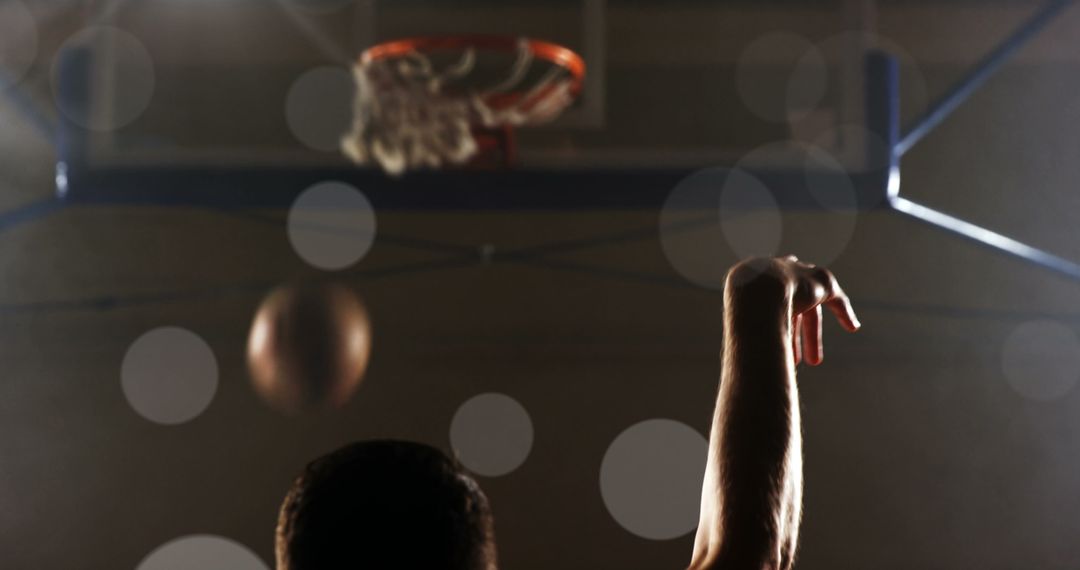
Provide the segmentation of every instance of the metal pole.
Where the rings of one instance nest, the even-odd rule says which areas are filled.
[[[1073,0],[1051,0],[1008,38],[981,60],[968,75],[961,80],[919,117],[903,135],[896,148],[897,155],[902,156],[935,128],[972,95],[1017,52],[1070,5]]]
[[[890,199],[890,205],[895,211],[943,230],[963,237],[1000,252],[1008,254],[1033,264],[1056,272],[1071,278],[1080,280],[1080,266],[1076,263],[968,222],[898,196]]]

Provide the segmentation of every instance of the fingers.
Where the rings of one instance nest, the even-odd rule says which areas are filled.
[[[827,269],[803,262],[792,254],[778,259],[788,263],[785,270],[789,279],[794,279],[795,286],[793,302],[792,333],[792,350],[795,363],[805,362],[813,367],[822,363],[824,353],[822,337],[823,319],[822,304],[833,313],[842,326],[851,333],[857,331],[861,326],[850,301],[833,274]]]
[[[810,282],[808,289],[813,292],[814,299],[810,304],[814,305],[825,304],[835,316],[843,327],[850,332],[856,332],[861,326],[848,297],[833,274],[827,269],[803,263],[799,263],[800,268],[804,269],[804,279]]]
[[[817,366],[822,362],[823,356],[822,329],[822,310],[820,304],[801,316],[802,322],[802,335],[803,357],[807,364],[813,366]]]
[[[793,319],[792,338],[794,360],[795,364],[799,364],[802,360],[802,348],[800,338],[803,322],[801,315],[795,315]]]
[[[844,328],[850,332],[855,332],[861,328],[861,324],[855,312],[849,299],[833,277],[833,289],[831,298],[825,302],[826,306],[830,309]]]

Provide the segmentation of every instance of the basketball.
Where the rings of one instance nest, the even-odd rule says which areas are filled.
[[[371,328],[367,312],[360,298],[351,289],[339,284],[305,283],[284,285],[270,292],[257,310],[250,330],[247,347],[247,362],[254,389],[271,407],[286,413],[296,413],[313,409],[340,407],[349,401],[361,382],[369,360],[371,341]]]

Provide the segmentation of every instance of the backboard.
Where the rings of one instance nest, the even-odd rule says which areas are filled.
[[[438,0],[238,0],[229,2],[154,0],[126,5],[62,50],[54,69],[54,90],[66,127],[65,176],[117,168],[149,173],[177,168],[186,173],[258,168],[313,170],[350,168],[337,144],[349,125],[353,89],[348,68],[362,50],[379,42],[408,36],[477,33],[513,34],[558,42],[582,54],[589,69],[579,101],[553,124],[518,130],[515,169],[547,171],[690,170],[751,159],[758,167],[779,168],[801,159],[795,145],[812,144],[825,148],[853,170],[861,168],[865,144],[852,138],[865,123],[864,63],[872,17],[868,2],[852,0],[809,3],[779,2],[774,10],[754,3],[693,0],[465,0],[449,2]]]

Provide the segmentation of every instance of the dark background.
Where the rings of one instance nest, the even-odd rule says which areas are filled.
[[[450,419],[460,404],[480,392],[507,392],[530,412],[537,436],[527,463],[504,478],[480,478],[494,505],[503,568],[680,568],[689,560],[692,536],[657,543],[625,532],[606,511],[597,485],[600,462],[611,440],[629,425],[651,418],[674,418],[707,434],[717,381],[722,314],[720,292],[694,287],[672,269],[656,236],[559,255],[558,260],[658,277],[652,281],[520,263],[473,263],[440,271],[341,277],[362,295],[370,309],[376,338],[372,362],[360,392],[344,410],[289,418],[264,407],[247,384],[242,351],[259,292],[230,292],[227,283],[287,280],[315,273],[291,251],[283,226],[197,209],[112,206],[70,209],[0,234],[0,563],[7,568],[133,568],[154,548],[178,536],[207,532],[237,539],[271,562],[275,509],[291,478],[308,459],[351,440],[370,437],[414,438],[447,449]],[[827,324],[826,362],[820,369],[801,369],[807,488],[799,569],[854,568],[1074,568],[1080,565],[1080,458],[1080,391],[1049,401],[1029,401],[1011,387],[1002,370],[1002,349],[1011,332],[1032,319],[1050,319],[1077,328],[1078,284],[883,212],[859,213],[853,235],[832,266],[852,297],[865,329],[852,337]],[[1072,258],[1080,258],[1077,126],[1080,122],[1080,12],[1070,11],[904,160],[904,195]],[[129,345],[147,329],[168,324],[195,330],[214,348],[221,370],[218,394],[205,414],[180,427],[155,426],[132,411],[121,392],[119,366]],[[876,17],[879,32],[907,49],[930,95],[939,93],[1035,6],[1036,2],[883,2]],[[380,236],[402,236],[499,250],[657,227],[656,211],[379,213]],[[809,7],[793,2],[611,2],[621,12],[608,39],[614,50],[651,37],[646,15],[681,14],[687,21],[745,22],[709,36],[729,49],[709,51],[729,73],[742,45],[766,30],[787,30],[817,41],[842,30],[839,3]],[[11,209],[52,195],[55,152],[18,114],[9,100],[0,97],[0,204]],[[51,104],[49,68],[56,46],[77,29],[91,3],[27,3],[40,20],[38,58],[21,86],[45,107]],[[729,80],[727,105],[695,109],[729,118],[721,143],[745,151],[785,133],[739,109]],[[312,48],[284,31],[275,45],[220,54],[227,76],[262,67],[243,59],[298,50],[294,61],[273,65],[303,69]],[[220,32],[286,25],[265,3],[237,3]],[[373,272],[434,256],[380,240],[356,269]],[[830,214],[787,215],[786,248],[802,256],[801,240],[831,226]],[[220,295],[96,308],[92,300],[219,288]],[[163,18],[133,28],[152,47],[179,22]],[[1046,353],[1032,376],[1073,365],[1069,355]],[[193,111],[155,99],[144,121]],[[268,97],[252,105],[280,109],[281,82],[266,86]],[[251,129],[288,134],[281,112]],[[661,147],[645,130],[626,140]],[[644,123],[663,124],[664,111],[652,109]],[[729,252],[715,259],[721,267],[736,260]],[[183,10],[198,23],[198,3]],[[656,136],[679,141],[678,129]],[[174,2],[146,3],[178,11]],[[628,48],[622,66],[639,56]],[[536,147],[554,143],[537,134]],[[621,88],[616,98],[637,98]],[[260,137],[236,135],[251,145]]]

